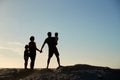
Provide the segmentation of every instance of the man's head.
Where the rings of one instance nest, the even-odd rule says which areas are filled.
[[[48,37],[51,37],[51,32],[49,32],[47,33]]]

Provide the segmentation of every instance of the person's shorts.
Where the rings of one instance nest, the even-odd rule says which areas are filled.
[[[57,48],[53,48],[55,49],[49,49],[49,53],[48,57],[52,57],[54,53],[56,56],[59,56],[59,53]]]

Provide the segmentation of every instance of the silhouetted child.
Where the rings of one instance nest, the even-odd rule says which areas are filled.
[[[34,65],[36,56],[36,50],[39,51],[41,51],[36,47],[36,43],[33,41],[35,40],[34,36],[31,36],[30,39],[29,45],[30,57],[31,61],[30,66],[31,69],[34,69]]]
[[[29,46],[27,45],[25,45],[24,57],[25,63],[24,64],[24,68],[27,69],[27,67],[29,56]]]
[[[57,46],[58,42],[58,33],[56,31],[55,36],[55,43]]]

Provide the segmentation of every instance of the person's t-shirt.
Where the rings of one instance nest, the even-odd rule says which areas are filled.
[[[30,53],[31,51],[34,52],[36,51],[36,43],[34,42],[29,42],[29,47]]]

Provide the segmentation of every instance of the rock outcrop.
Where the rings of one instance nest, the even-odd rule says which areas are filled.
[[[27,69],[29,70],[19,69],[0,69],[0,80],[120,80],[120,69],[112,69],[107,67],[103,67],[93,66],[81,64],[76,64],[78,65],[70,66],[65,66],[59,67],[56,69],[39,69],[31,70]]]

